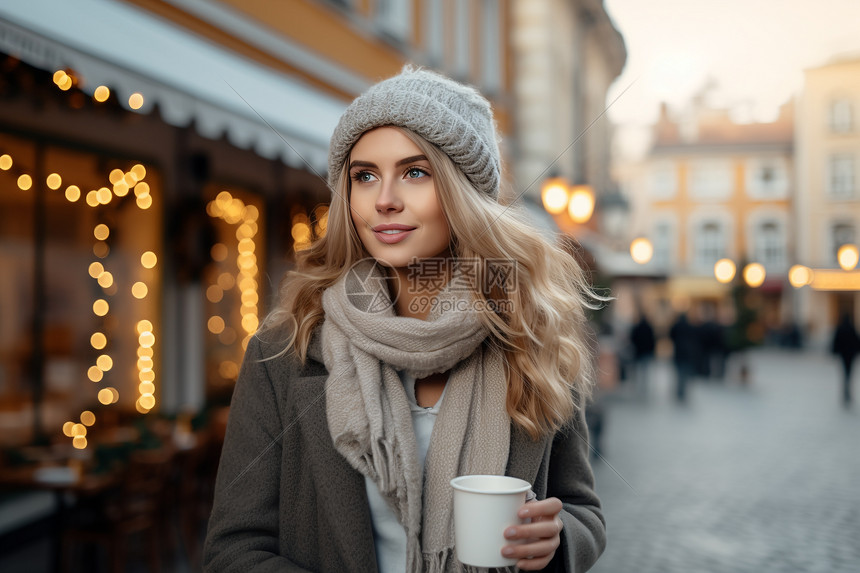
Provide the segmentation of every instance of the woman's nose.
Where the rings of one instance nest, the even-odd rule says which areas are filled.
[[[382,182],[375,206],[377,211],[382,213],[398,211],[402,209],[402,202],[400,199],[398,191],[396,187],[396,182],[392,182],[389,178]]]

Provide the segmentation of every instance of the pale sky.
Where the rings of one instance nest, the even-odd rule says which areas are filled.
[[[723,0],[719,2],[704,0],[605,0],[606,10],[625,39],[628,57],[624,71],[609,91],[607,103],[611,102],[627,87],[634,83],[608,110],[608,116],[627,137],[633,150],[642,143],[642,127],[656,120],[660,100],[680,107],[711,78],[716,82],[715,103],[741,110],[739,117],[761,121],[773,120],[778,107],[799,91],[802,84],[802,69],[824,64],[834,56],[848,54],[860,56],[860,0]]]

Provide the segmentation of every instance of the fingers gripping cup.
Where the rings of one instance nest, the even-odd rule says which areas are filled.
[[[502,556],[502,548],[510,543],[504,536],[504,532],[507,527],[522,523],[516,513],[525,502],[527,493],[531,486],[527,481],[507,476],[481,475],[468,475],[455,478],[450,482],[454,490],[454,511],[455,549],[457,557],[463,564],[480,567],[502,567],[516,564],[517,560]]]

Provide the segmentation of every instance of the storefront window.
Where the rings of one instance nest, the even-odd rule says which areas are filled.
[[[159,380],[159,316],[161,289],[161,178],[158,170],[144,162],[111,156],[110,152],[84,152],[50,141],[0,133],[0,266],[0,393],[0,441],[19,444],[33,438],[35,411],[41,412],[40,430],[50,439],[62,435],[65,422],[80,423],[81,412],[107,407],[144,413],[157,408]],[[66,434],[76,447],[86,447],[85,437]]]

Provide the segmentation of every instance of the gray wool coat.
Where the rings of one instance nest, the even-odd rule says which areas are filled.
[[[217,476],[215,496],[204,549],[204,570],[209,573],[294,572],[368,573],[377,571],[371,520],[364,478],[335,449],[327,425],[324,385],[328,375],[322,361],[318,336],[312,340],[307,361],[303,366],[292,354],[265,361],[283,349],[283,342],[271,343],[254,336],[249,344],[232,400],[226,436]],[[561,545],[546,571],[582,572],[590,568],[602,552],[606,543],[605,526],[588,459],[587,429],[581,414],[570,428],[536,442],[513,426],[506,474],[530,481],[538,498],[559,497],[563,501]]]

